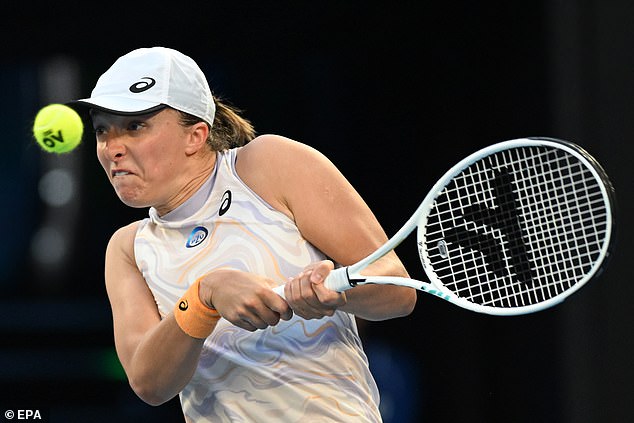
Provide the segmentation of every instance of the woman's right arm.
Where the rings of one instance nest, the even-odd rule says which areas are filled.
[[[154,298],[136,265],[134,257],[134,239],[138,223],[134,223],[118,230],[112,237],[107,247],[105,266],[105,278],[106,288],[113,314],[114,336],[117,353],[132,388],[139,397],[149,404],[158,405],[168,401],[180,392],[189,381],[195,370],[204,340],[190,337],[182,331],[171,314],[161,320]]]
[[[132,388],[139,397],[149,404],[158,405],[170,400],[186,386],[196,369],[204,340],[190,337],[178,325],[172,312],[161,320],[154,298],[136,264],[134,256],[134,239],[139,223],[133,223],[115,232],[110,241],[106,253],[105,276],[107,293],[112,307],[115,344],[118,355]],[[257,275],[230,269],[218,269],[210,272],[201,279],[199,295],[205,305],[215,307],[224,318],[233,324],[246,330],[253,331],[277,324],[280,319],[289,320],[292,316],[292,311],[286,302],[271,290],[272,281]]]

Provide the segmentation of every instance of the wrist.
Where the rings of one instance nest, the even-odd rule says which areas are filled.
[[[181,298],[176,303],[174,307],[173,312],[176,322],[183,332],[194,338],[201,339],[205,339],[210,335],[221,316],[215,309],[208,306],[201,301],[199,292],[200,286],[200,277],[192,284]]]

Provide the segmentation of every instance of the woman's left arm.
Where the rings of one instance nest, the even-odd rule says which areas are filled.
[[[276,135],[264,135],[253,140],[240,151],[237,163],[237,170],[241,178],[268,203],[294,220],[304,238],[337,263],[350,265],[370,254],[387,240],[387,236],[373,213],[358,193],[331,161],[318,151],[306,145]],[[340,294],[325,288],[322,283],[332,268],[333,264],[327,261],[308,265],[305,271],[290,280],[285,289],[286,298],[296,314],[306,318],[319,318],[333,313],[336,307],[368,320],[382,320],[404,316],[412,312],[417,298],[416,291],[410,288],[387,285],[372,285],[360,286]],[[396,254],[392,252],[376,262],[363,273],[379,275],[408,277],[407,272]]]

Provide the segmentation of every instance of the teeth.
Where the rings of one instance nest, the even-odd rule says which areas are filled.
[[[122,176],[130,174],[128,173],[130,172],[122,171],[117,171],[112,175],[117,176]]]

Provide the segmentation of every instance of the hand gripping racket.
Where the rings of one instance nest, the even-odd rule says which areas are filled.
[[[333,270],[324,283],[326,287],[341,292],[363,284],[390,284],[411,287],[436,296],[469,310],[496,315],[517,315],[539,311],[558,304],[599,273],[609,255],[614,223],[613,208],[613,188],[604,170],[588,153],[573,143],[550,138],[522,138],[492,145],[470,155],[450,169],[434,186],[415,212],[400,230],[375,252],[355,264]],[[360,275],[361,271],[399,245],[417,227],[419,257],[430,283],[407,278]],[[274,290],[283,295],[283,285]]]

